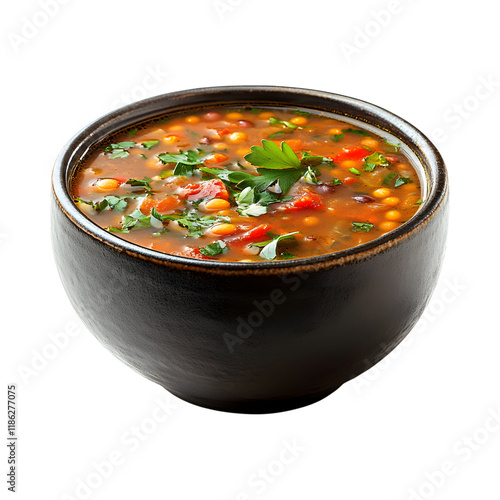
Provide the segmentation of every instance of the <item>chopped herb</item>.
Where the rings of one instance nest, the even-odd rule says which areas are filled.
[[[113,226],[110,226],[107,228],[108,232],[115,233],[128,233],[131,232],[127,229],[121,229],[117,227]]]
[[[357,175],[361,175],[361,172],[357,169],[353,167],[348,169],[350,170],[349,171],[354,174]]]
[[[333,184],[334,185],[342,185],[343,183],[340,179],[336,178],[335,178],[331,181]]]
[[[363,166],[363,170],[371,172],[377,167],[375,166],[381,166],[386,167],[390,165],[389,161],[381,153],[375,152],[370,155],[366,157]]]
[[[397,174],[393,172],[390,172],[390,173],[386,175],[382,181],[382,184],[385,186],[390,186],[392,182],[397,176]]]
[[[306,183],[315,185],[319,183],[318,182],[317,178],[320,174],[320,172],[315,169],[313,169],[309,166],[307,169],[306,173],[305,173],[302,178]]]
[[[142,213],[139,209],[135,209],[130,215],[125,215],[122,219],[122,225],[121,230],[134,230],[149,227],[151,226],[150,221],[150,217]]]
[[[148,159],[147,158],[145,154],[141,153],[139,156],[144,159]]]
[[[347,129],[342,129],[342,132],[345,133],[349,133],[365,137],[369,137],[370,135],[369,133],[363,130],[356,129],[350,128],[345,128]]]
[[[309,112],[304,111],[300,110],[294,110],[293,112],[298,115],[300,116],[304,116],[306,117],[311,115],[311,113]]]
[[[161,179],[166,179],[164,178],[171,177],[173,174],[173,170],[163,170],[159,175]]]
[[[152,191],[152,189],[149,183],[152,182],[152,179],[148,177],[144,177],[143,179],[137,179],[133,178],[126,181],[126,184],[130,185],[134,187],[140,187],[144,189],[148,193]]]
[[[166,228],[163,228],[162,230],[152,233],[152,236],[157,237],[161,236],[168,233],[170,231]]]
[[[182,227],[188,230],[188,236],[195,237],[199,237],[203,236],[203,231],[208,228],[217,223],[225,222],[229,222],[229,218],[220,216],[206,216],[196,212],[190,212],[186,211],[181,214],[174,214],[161,216],[162,220],[170,220],[175,221]]]
[[[396,153],[400,151],[401,147],[400,143],[393,143],[389,141],[386,139],[384,139],[385,144],[385,148],[384,149],[386,153]]]
[[[275,132],[271,134],[266,138],[271,139],[277,139],[282,138],[287,134],[289,134],[293,132],[289,130],[285,130],[287,131],[281,131]]]
[[[423,201],[424,200],[420,199],[416,201],[415,204],[415,205],[419,205],[423,203]]]
[[[269,124],[272,125],[283,125],[293,130],[302,128],[288,121],[280,120],[274,117],[270,117],[272,118],[269,118]]]
[[[351,230],[354,232],[369,232],[374,226],[375,225],[371,223],[367,223],[363,222],[364,223],[357,222],[353,222],[352,225]]]
[[[125,158],[129,156],[130,154],[127,150],[121,149],[117,149],[108,157],[111,159],[121,158]]]
[[[148,150],[159,144],[159,140],[151,140],[149,141],[144,141],[142,144],[143,147]]]
[[[284,259],[292,259],[296,258],[296,256],[285,251],[280,253],[280,257]]]
[[[345,134],[341,133],[340,134],[336,134],[331,137],[331,140],[334,142],[338,142],[344,138],[345,136]]]
[[[251,113],[254,114],[259,114],[262,110],[259,108],[251,108]]]
[[[214,243],[206,245],[205,247],[200,247],[199,249],[200,253],[206,256],[214,256],[222,254],[228,251],[229,250],[224,241],[218,240],[214,242]]]
[[[190,150],[186,152],[181,151],[179,154],[172,154],[166,153],[158,155],[158,157],[162,163],[177,163],[173,171],[173,175],[192,176],[196,167],[197,166],[203,164],[204,160],[206,159],[207,153],[201,150]]]
[[[119,149],[129,149],[135,146],[137,144],[133,141],[123,141],[117,143],[111,144],[105,148],[105,152],[108,152],[113,151]]]
[[[406,184],[414,182],[409,178],[403,177],[404,176],[399,176],[396,180],[394,187],[396,188],[400,186]]]
[[[136,133],[137,135],[138,130],[139,129],[135,128],[131,130],[128,134],[129,137],[131,137],[135,135]]]
[[[321,156],[312,155],[306,151],[305,150],[302,154],[301,163],[302,166],[313,166],[318,165],[324,163],[331,163],[334,161],[330,158]]]
[[[286,239],[294,239],[294,235],[299,233],[299,231],[295,231],[284,235],[278,235],[274,236],[272,240],[256,243],[252,243],[251,246],[262,247],[262,249],[259,254],[263,258],[269,260],[274,260],[277,256],[277,247],[279,242]]]
[[[130,153],[127,150],[135,146],[137,144],[133,141],[121,141],[123,142],[114,143],[107,146],[104,150],[106,152],[113,152],[109,157],[110,159],[123,158],[128,157]]]
[[[100,213],[109,208],[116,211],[123,212],[127,206],[127,199],[133,199],[138,198],[139,194],[129,194],[117,197],[112,195],[104,197],[104,199],[98,202],[93,202],[84,200],[80,198],[76,198],[76,201],[92,206],[93,209]]]

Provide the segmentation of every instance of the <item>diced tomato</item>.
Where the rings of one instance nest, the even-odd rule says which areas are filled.
[[[354,177],[347,177],[342,181],[344,185],[350,185],[354,184],[358,182],[358,179]]]
[[[318,194],[311,192],[306,192],[306,193],[295,199],[291,201],[284,206],[284,211],[296,211],[308,209],[312,209],[319,210],[324,208],[324,205],[322,199]]]
[[[344,147],[341,152],[334,155],[330,157],[336,163],[341,162],[347,160],[359,160],[364,158],[370,154],[368,150],[362,147],[353,146],[355,147]]]
[[[242,244],[247,244],[245,243],[264,241],[270,237],[266,234],[272,227],[268,224],[261,224],[243,233],[224,240],[230,247],[235,245]]]
[[[216,128],[214,129],[220,138],[221,138],[226,135],[231,134],[232,132],[230,129],[226,128]]]
[[[179,197],[185,198],[189,201],[192,201],[209,198],[217,198],[228,199],[229,195],[224,183],[219,178],[207,181],[203,181],[198,184],[189,184],[183,187],[179,192]]]
[[[155,207],[160,214],[166,213],[176,209],[177,208],[182,205],[183,201],[179,196],[175,195],[168,195],[165,199],[161,200],[157,200],[152,198],[146,198],[141,204],[140,209],[143,214],[148,215],[151,213],[153,207]]]
[[[230,158],[227,155],[218,153],[213,153],[205,159],[204,163],[209,165],[212,164],[217,164],[222,163],[228,160]]]

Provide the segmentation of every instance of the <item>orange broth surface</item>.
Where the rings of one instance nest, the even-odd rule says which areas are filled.
[[[409,161],[395,145],[367,130],[335,118],[301,110],[281,108],[217,108],[188,115],[174,115],[117,135],[84,159],[73,180],[72,194],[78,207],[97,225],[128,241],[157,251],[199,259],[234,261],[259,261],[303,258],[335,252],[363,244],[393,230],[413,216],[422,202],[419,177]]]

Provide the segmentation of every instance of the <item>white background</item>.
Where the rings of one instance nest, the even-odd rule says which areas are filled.
[[[41,8],[43,1],[4,2],[2,17],[2,120],[2,215],[0,222],[2,341],[3,399],[9,382],[18,384],[18,499],[120,498],[233,500],[254,499],[367,499],[375,500],[500,498],[500,382],[498,310],[498,170],[500,70],[498,24],[493,1],[481,0],[469,3],[424,0],[292,1],[248,0],[144,1],[47,0],[50,17]],[[259,416],[224,414],[183,403],[129,369],[107,352],[81,324],[65,296],[52,259],[49,235],[50,174],[55,157],[68,139],[87,123],[119,106],[144,97],[187,88],[232,84],[286,85],[332,91],[373,102],[405,118],[435,140],[448,165],[451,180],[452,212],[448,249],[440,281],[426,313],[410,336],[390,357],[318,404],[291,412]],[[2,494],[6,489],[7,447],[1,446]],[[5,403],[0,424],[6,427]],[[171,406],[167,419],[161,405]],[[296,454],[282,451],[293,446]]]

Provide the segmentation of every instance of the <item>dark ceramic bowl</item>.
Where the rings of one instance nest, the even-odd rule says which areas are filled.
[[[421,315],[436,284],[444,253],[448,215],[447,176],[443,160],[434,146],[413,126],[387,111],[363,101],[324,92],[283,87],[220,87],[177,92],[148,99],[119,109],[90,124],[67,144],[56,161],[53,176],[52,236],[54,252],[61,279],[73,306],[93,334],[121,360],[180,398],[200,406],[232,412],[263,413],[292,409],[318,401],[383,358],[407,335]],[[425,200],[417,214],[399,228],[375,240],[349,250],[298,260],[252,263],[207,261],[165,254],[129,243],[95,225],[74,205],[67,187],[80,157],[110,134],[169,112],[198,109],[218,105],[303,107],[357,119],[378,129],[380,133],[388,132],[405,144],[425,187]]]

